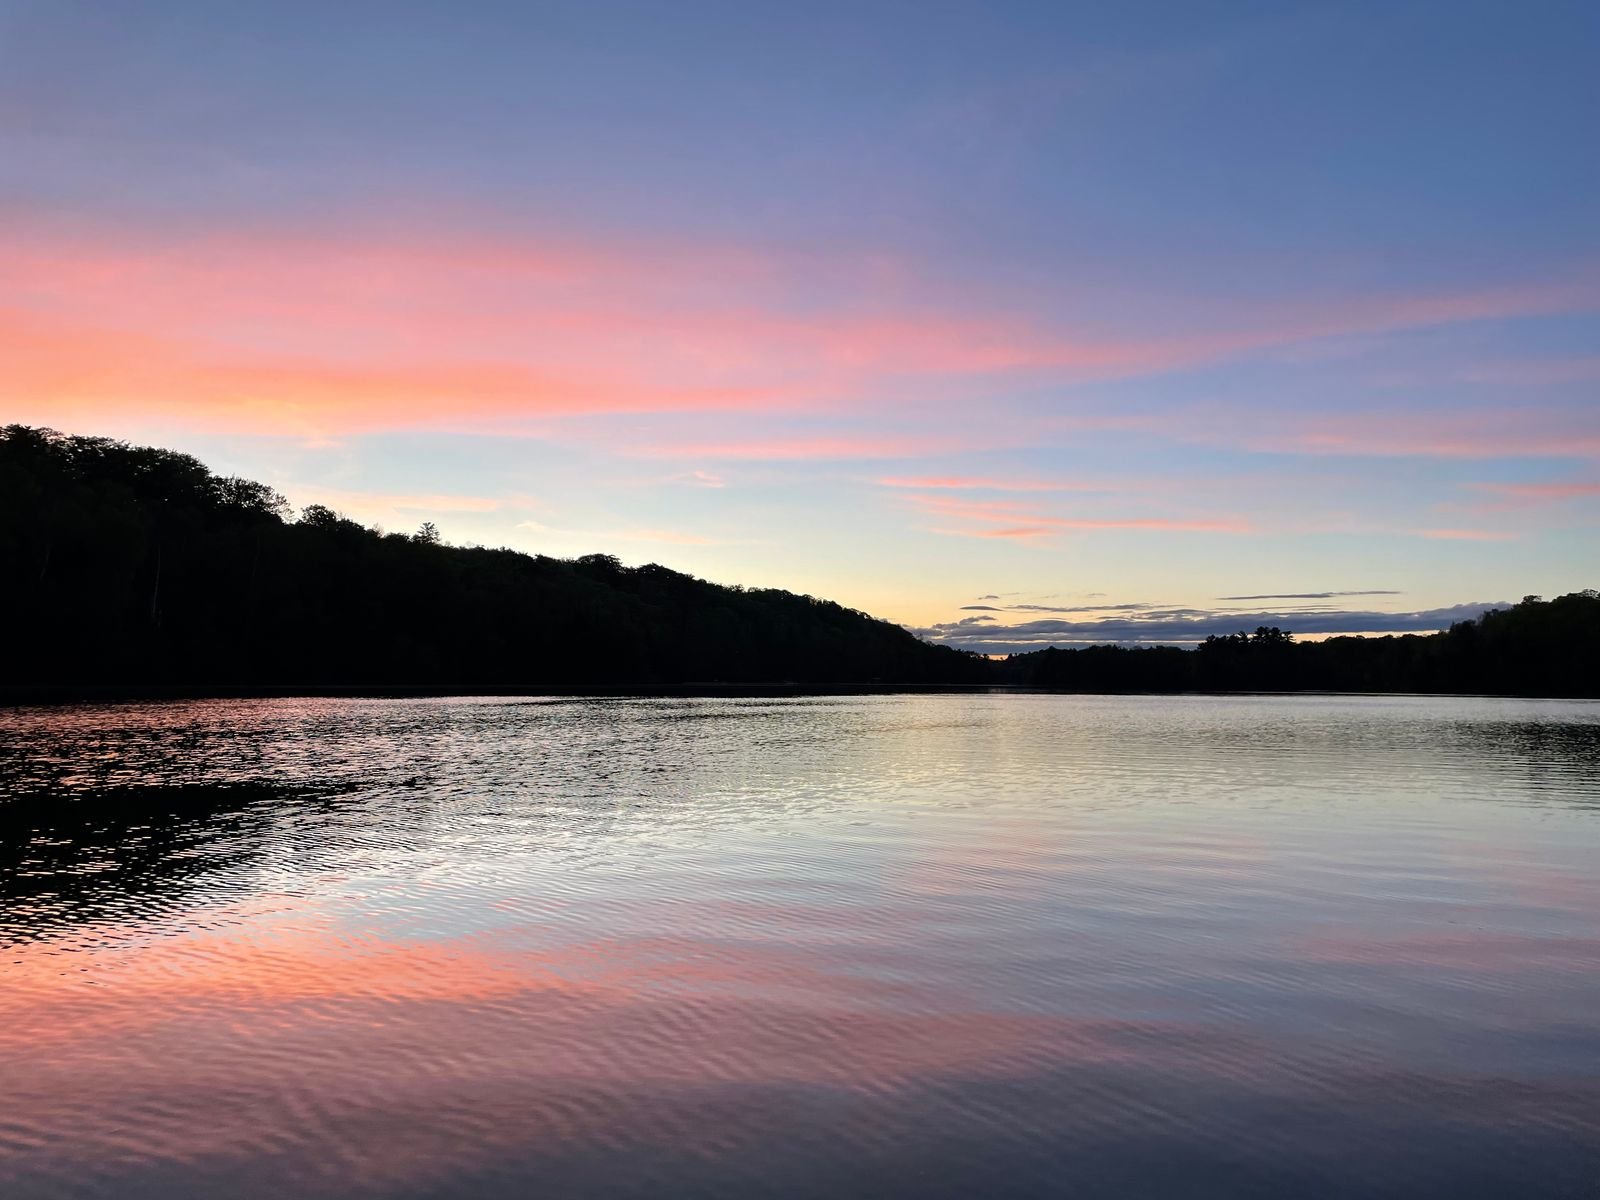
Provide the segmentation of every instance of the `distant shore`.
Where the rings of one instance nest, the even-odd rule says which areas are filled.
[[[831,684],[778,682],[758,684],[706,682],[656,685],[603,684],[455,685],[207,685],[125,686],[114,685],[0,686],[0,708],[30,705],[140,701],[234,699],[341,698],[358,699],[472,698],[743,697],[918,694],[1047,693],[1054,689],[998,684],[839,683]]]
[[[197,459],[172,451],[12,424],[0,433],[0,531],[0,621],[11,634],[0,680],[0,703],[300,695],[783,695],[1036,689],[1081,694],[1374,693],[1593,696],[1600,692],[1600,590],[1577,591],[1548,600],[1532,595],[1430,634],[1331,637],[1307,642],[1272,624],[1193,637],[1193,645],[1117,643],[1020,648],[1002,660],[920,638],[907,628],[825,599],[779,589],[717,584],[656,564],[631,566],[600,552],[575,558],[445,544],[431,525],[411,536],[363,526],[320,504],[293,514],[286,500],[265,483],[215,474]],[[534,679],[583,681],[534,685]]]
[[[250,686],[114,686],[0,687],[0,708],[82,704],[274,699],[507,699],[767,698],[926,694],[992,694],[1098,696],[1178,696],[1201,697],[1259,696],[1304,697],[1323,696],[1413,696],[1537,700],[1586,700],[1600,704],[1600,698],[1549,695],[1473,692],[1286,690],[1256,689],[1167,691],[1085,691],[1066,688],[1001,684],[976,685],[859,683],[824,685],[806,683],[704,683],[673,685],[531,685],[522,687],[314,685]]]

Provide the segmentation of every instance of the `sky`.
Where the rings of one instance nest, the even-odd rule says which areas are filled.
[[[805,3],[199,3],[0,0],[0,419],[171,447],[393,532],[434,522],[448,541],[663,564],[713,580],[812,592],[984,653],[1101,641],[1174,642],[1270,623],[1307,635],[1435,629],[1490,605],[1600,585],[1600,6],[1585,2]]]

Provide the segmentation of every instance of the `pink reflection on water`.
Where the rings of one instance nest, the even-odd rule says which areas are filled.
[[[11,1081],[11,1115],[0,1127],[0,1178],[39,1169],[69,1147],[72,1157],[97,1164],[275,1162],[306,1192],[418,1183],[499,1156],[561,1147],[659,1144],[707,1156],[771,1133],[761,1115],[710,1128],[671,1101],[719,1089],[798,1087],[880,1097],[936,1079],[996,1078],[1132,1060],[1156,1024],[963,1009],[931,990],[833,973],[778,945],[737,946],[670,937],[620,939],[534,952],[482,935],[415,943],[352,938],[332,922],[260,929],[212,911],[209,931],[164,938],[111,929],[14,951],[0,1005],[0,1055]]]

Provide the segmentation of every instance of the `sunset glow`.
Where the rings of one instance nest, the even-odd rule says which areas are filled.
[[[1595,85],[1562,21],[1462,12],[1443,41],[1419,10],[1297,11],[1194,23],[1042,9],[1003,23],[840,14],[859,55],[840,57],[814,14],[721,25],[703,12],[653,40],[576,8],[547,32],[529,13],[478,26],[423,5],[390,22],[360,3],[273,21],[181,5],[136,14],[36,7],[1,19],[0,417],[170,446],[369,523],[436,522],[447,539],[563,555],[605,551],[726,581],[812,592],[929,631],[987,592],[1203,607],[1224,593],[1371,589],[1393,613],[1497,603],[1508,573],[1549,594],[1586,585],[1600,515],[1599,293],[1588,122]]]

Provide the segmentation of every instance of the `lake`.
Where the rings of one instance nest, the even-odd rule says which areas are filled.
[[[1600,1196],[1600,703],[1433,697],[1105,697],[969,694],[761,699],[286,699],[0,709],[0,1196],[33,1197],[1107,1197],[1586,1197]]]

